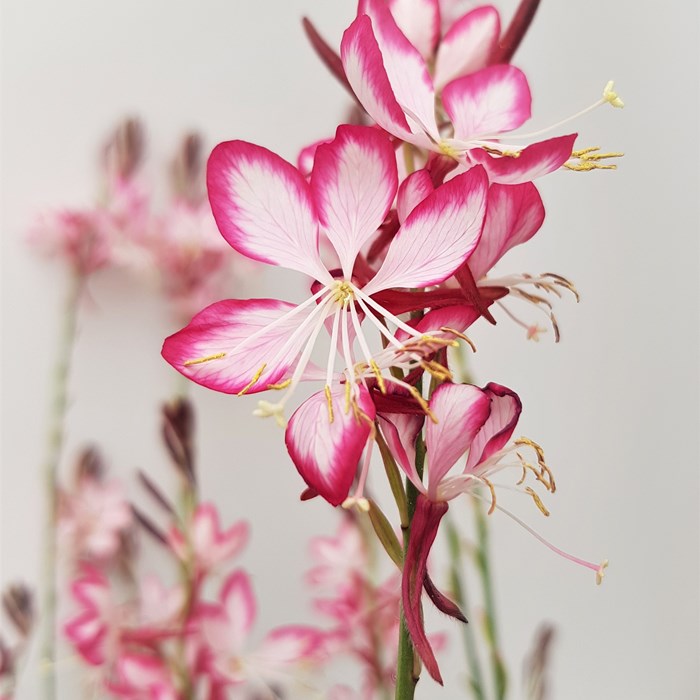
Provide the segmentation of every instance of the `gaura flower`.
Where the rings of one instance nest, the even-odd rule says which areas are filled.
[[[447,285],[457,281],[468,299],[478,307],[485,295],[493,297],[496,290],[501,289],[508,293],[509,297],[530,304],[546,316],[553,328],[555,341],[559,341],[559,329],[552,303],[544,294],[562,297],[562,291],[568,291],[578,300],[578,294],[573,284],[561,275],[550,273],[535,275],[525,273],[500,276],[488,276],[494,267],[509,250],[530,240],[540,230],[545,218],[544,204],[535,185],[529,182],[516,185],[493,184],[488,188],[487,209],[481,237],[475,251],[456,273],[453,280],[447,280]],[[408,177],[403,186],[410,188],[419,199],[428,195],[434,188],[425,170],[419,170]],[[523,321],[506,306],[503,298],[494,301],[511,319],[526,330],[529,339],[537,340],[539,334],[546,330],[538,325]]]
[[[249,536],[249,524],[245,521],[239,521],[227,529],[222,531],[216,507],[210,503],[203,503],[198,505],[186,532],[173,525],[168,532],[168,542],[178,558],[185,562],[192,562],[199,577],[204,576],[223,563],[233,558],[246,546]]]
[[[420,477],[415,466],[415,442],[423,421],[416,421],[415,417],[381,415],[380,422],[386,439],[399,464],[419,492],[403,573],[402,596],[407,624],[416,648],[431,676],[441,683],[439,668],[423,627],[420,597],[427,578],[427,558],[441,521],[448,509],[448,502],[461,494],[472,493],[478,485],[487,487],[491,495],[490,514],[496,507],[521,525],[554,552],[595,572],[597,583],[601,582],[607,562],[598,565],[572,556],[553,546],[513,514],[497,505],[492,476],[506,469],[517,469],[520,478],[515,486],[531,497],[538,508],[547,517],[549,513],[539,495],[532,487],[523,485],[530,476],[547,491],[553,493],[556,487],[552,473],[545,463],[542,448],[527,438],[521,438],[509,444],[521,411],[521,403],[516,393],[492,382],[483,389],[470,385],[445,383],[436,389],[428,403],[436,422],[428,421],[425,430],[427,485]],[[452,469],[466,454],[466,458],[456,474],[451,474]],[[534,456],[533,464],[524,457],[529,450]],[[431,598],[437,593],[442,606],[444,596],[433,590]]]
[[[451,56],[437,65],[435,78],[431,77],[425,59],[400,30],[383,0],[366,0],[360,4],[360,13],[344,34],[341,46],[341,57],[346,76],[358,99],[371,117],[386,131],[409,144],[456,160],[464,169],[480,164],[485,167],[492,182],[514,184],[529,181],[558,169],[568,162],[568,168],[580,170],[604,167],[599,160],[621,154],[598,154],[591,159],[587,150],[572,153],[576,134],[555,137],[526,146],[503,143],[504,135],[520,127],[531,115],[531,96],[527,80],[523,72],[511,65],[492,65],[468,74],[457,68],[461,41],[454,46],[447,39],[443,56]],[[510,135],[509,140],[533,139],[602,104],[623,105],[609,82],[601,100],[582,112],[547,129],[529,134]],[[440,91],[439,105],[445,114],[436,119],[436,85]],[[462,76],[452,80],[456,73]]]
[[[316,629],[306,626],[292,625],[276,628],[267,635],[257,650],[248,651],[247,642],[257,616],[257,605],[249,577],[243,570],[236,570],[227,577],[221,588],[218,604],[202,604],[194,614],[198,621],[201,640],[205,647],[205,667],[216,683],[228,685],[239,685],[251,682],[258,683],[285,677],[296,664],[314,661],[321,648],[322,636]]]
[[[115,665],[115,677],[107,682],[106,686],[109,691],[117,697],[133,700],[179,700],[180,696],[175,689],[171,676],[171,671],[162,660],[153,655],[141,653],[126,652],[120,656]]]
[[[315,292],[299,305],[273,299],[227,300],[213,304],[195,316],[187,327],[164,341],[163,357],[187,378],[215,390],[240,395],[272,389],[287,390],[279,402],[260,401],[257,415],[274,416],[283,427],[285,406],[301,380],[325,379],[325,389],[313,395],[294,413],[286,429],[286,443],[296,467],[307,483],[334,506],[345,500],[373,423],[375,411],[363,381],[368,375],[385,387],[387,383],[404,384],[378,365],[362,328],[363,319],[370,323],[394,350],[396,366],[419,366],[425,345],[432,353],[436,342],[450,343],[439,328],[433,333],[415,330],[373,299],[374,295],[393,288],[420,288],[440,283],[464,263],[478,243],[485,212],[487,177],[480,167],[461,175],[435,190],[410,212],[389,246],[381,267],[369,280],[360,282],[354,274],[360,250],[383,222],[398,192],[395,153],[387,137],[374,128],[340,125],[334,141],[318,146],[309,184],[294,167],[266,149],[239,140],[221,144],[212,153],[208,167],[208,189],[214,215],[224,238],[240,253],[256,260],[297,270],[316,279]],[[313,349],[325,326],[332,336],[325,369],[310,364]],[[333,273],[320,261],[319,233],[326,235],[338,257],[340,270]],[[385,323],[407,332],[410,343],[399,341]],[[336,375],[336,356],[341,356],[345,369]],[[414,395],[415,387],[405,386]]]
[[[398,28],[421,55],[426,62],[434,64],[434,83],[437,91],[452,80],[487,67],[498,44],[501,32],[500,16],[496,8],[490,5],[477,7],[467,12],[444,12],[437,0],[387,0],[386,3]],[[361,0],[359,14],[363,14],[363,7],[367,4]]]

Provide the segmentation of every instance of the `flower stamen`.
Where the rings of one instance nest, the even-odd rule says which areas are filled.
[[[259,369],[256,372],[251,380],[242,390],[237,393],[237,396],[243,396],[255,385],[262,375],[264,371],[267,366],[267,363],[263,363]]]
[[[223,358],[227,355],[224,351],[219,353],[213,354],[208,356],[199,358],[191,359],[186,360],[183,364],[185,367],[204,363]]]

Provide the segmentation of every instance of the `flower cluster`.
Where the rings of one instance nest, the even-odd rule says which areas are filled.
[[[128,503],[113,482],[105,482],[94,451],[87,452],[79,461],[75,489],[64,491],[60,528],[71,536],[62,551],[72,570],[70,590],[76,612],[64,623],[65,636],[84,662],[95,669],[92,681],[100,695],[137,700],[183,700],[194,697],[222,700],[234,689],[272,696],[271,688],[286,686],[325,654],[325,633],[305,625],[288,625],[272,629],[258,645],[249,641],[257,618],[257,604],[249,574],[242,568],[231,569],[231,563],[241,552],[249,540],[249,526],[243,520],[223,529],[215,505],[197,500],[192,457],[190,453],[192,416],[189,404],[183,402],[165,407],[163,429],[171,455],[183,479],[183,508],[177,508],[148,476],[141,474],[142,485],[169,524],[163,528],[154,518]],[[144,564],[137,555],[134,527],[126,538],[126,528],[135,523],[154,538],[169,558],[173,575],[169,580],[151,571],[143,574]],[[209,592],[213,584],[218,591],[213,598]],[[125,538],[130,546],[118,546]]]
[[[209,305],[163,344],[163,357],[187,378],[212,390],[238,395],[280,391],[280,398],[259,400],[256,415],[273,417],[284,430],[288,452],[307,487],[302,497],[320,496],[332,505],[369,511],[380,539],[402,570],[402,611],[415,648],[433,679],[443,681],[423,624],[421,598],[424,588],[437,608],[463,621],[459,608],[433,584],[427,570],[427,557],[450,499],[472,492],[497,509],[493,474],[516,468],[515,487],[529,496],[542,514],[549,515],[540,493],[554,493],[556,484],[539,445],[524,437],[511,441],[522,407],[516,392],[492,382],[482,388],[458,382],[450,366],[452,349],[468,341],[466,330],[481,319],[496,323],[491,307],[501,308],[536,339],[542,329],[517,317],[502,301],[506,297],[527,301],[550,317],[558,340],[558,328],[547,294],[576,291],[560,274],[494,276],[493,268],[510,249],[531,239],[544,223],[544,207],[534,180],[559,170],[613,169],[606,159],[619,155],[575,148],[577,133],[555,133],[570,119],[529,135],[517,131],[531,116],[532,99],[526,75],[509,62],[533,14],[519,13],[504,34],[498,12],[490,5],[459,13],[451,3],[421,0],[360,0],[357,16],[345,32],[337,55],[307,22],[307,31],[322,58],[358,101],[372,126],[341,124],[334,135],[302,150],[298,168],[261,146],[234,139],[216,146],[206,167],[209,199],[221,235],[235,251],[252,260],[297,271],[309,279],[309,295],[299,304],[277,299],[230,299]],[[383,460],[406,473],[407,486],[391,481],[406,537],[404,552],[381,510],[364,495],[375,442],[384,445]],[[364,623],[345,624],[358,592],[353,572],[348,572],[349,597],[324,606],[356,634]],[[318,385],[287,418],[287,409],[304,382]],[[623,106],[609,82],[599,100],[584,112],[604,104]],[[599,579],[604,567],[568,557],[593,569]]]
[[[158,278],[160,289],[178,316],[188,317],[198,308],[221,295],[236,268],[236,258],[230,255],[230,249],[217,233],[216,226],[205,196],[201,137],[194,133],[184,136],[164,178],[170,195],[162,205],[161,183],[149,183],[144,176],[145,135],[139,121],[128,119],[118,126],[104,147],[100,170],[100,192],[94,207],[66,208],[46,212],[39,216],[29,231],[29,240],[35,249],[46,256],[63,259],[76,276],[83,278],[103,268],[116,268],[139,275],[146,273]]]

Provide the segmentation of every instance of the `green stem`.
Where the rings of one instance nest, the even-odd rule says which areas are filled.
[[[416,671],[416,661],[413,646],[407,626],[403,610],[401,608],[400,617],[400,629],[397,666],[395,700],[413,700],[417,683],[419,679],[419,671]],[[406,484],[408,523],[407,527],[402,526],[404,543],[404,559],[408,548],[410,534],[410,523],[414,514],[418,495],[418,491],[411,481],[407,477]],[[425,459],[425,445],[423,439],[419,436],[416,443],[416,467],[419,477],[422,478]]]
[[[464,569],[461,550],[461,543],[459,534],[449,515],[446,519],[446,530],[450,560],[450,572],[451,588],[455,601],[463,612],[467,613],[469,607],[465,585],[461,573]],[[474,696],[478,700],[486,700],[483,677],[478,654],[476,640],[471,623],[461,626],[464,646],[470,673],[470,686]]]
[[[55,700],[57,693],[57,688],[55,671],[56,653],[56,618],[57,556],[56,526],[58,510],[58,474],[64,443],[69,381],[72,355],[76,337],[78,310],[85,279],[81,274],[74,272],[65,305],[53,381],[46,457],[43,470],[45,486],[46,512],[43,572],[43,635],[41,655],[43,675],[43,695],[46,700]]]
[[[474,497],[473,504],[475,513],[477,536],[477,548],[475,556],[484,594],[485,620],[485,633],[490,655],[495,695],[496,700],[502,700],[506,697],[507,685],[507,672],[499,649],[497,627],[495,599],[491,574],[489,555],[489,537],[487,520],[480,503]]]

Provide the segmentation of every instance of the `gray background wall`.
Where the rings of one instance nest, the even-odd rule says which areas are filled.
[[[590,575],[552,555],[504,518],[492,520],[504,652],[516,673],[537,624],[546,618],[557,626],[554,697],[569,700],[698,698],[698,136],[697,5],[679,0],[659,4],[593,0],[585,3],[545,2],[517,61],[530,75],[535,101],[533,129],[556,120],[591,102],[611,77],[628,105],[624,111],[602,110],[579,121],[581,142],[627,152],[617,173],[557,174],[540,183],[549,216],[539,236],[503,263],[503,271],[556,271],[576,281],[583,301],[558,304],[563,341],[529,343],[507,322],[473,331],[479,349],[473,366],[480,380],[495,380],[519,390],[526,408],[520,429],[545,445],[559,484],[548,522],[522,507],[541,532],[572,552],[612,561],[604,586],[596,589]],[[150,129],[152,161],[164,160],[185,128],[200,127],[211,142],[238,137],[265,145],[292,159],[300,146],[330,132],[343,115],[344,95],[307,47],[297,18],[308,13],[328,38],[337,41],[353,13],[352,3],[302,0],[268,3],[63,0],[7,0],[2,7],[2,171],[3,310],[2,579],[38,580],[42,512],[39,474],[47,414],[47,391],[65,279],[60,270],[32,258],[22,234],[38,207],[88,203],[94,191],[94,150],[118,117],[139,113]],[[304,617],[306,600],[301,579],[308,536],[334,528],[334,514],[320,503],[299,504],[300,483],[274,425],[250,417],[256,399],[237,400],[196,389],[192,392],[200,413],[200,447],[204,496],[215,498],[228,519],[250,517],[255,537],[244,561],[254,574],[261,605],[261,628]],[[69,454],[88,439],[102,444],[116,473],[128,478],[135,466],[146,467],[167,483],[167,467],[156,437],[158,404],[169,395],[175,379],[158,355],[161,339],[173,329],[162,304],[151,292],[110,273],[94,280],[77,347],[68,435]],[[295,297],[301,290],[299,281],[268,269],[244,294]],[[456,635],[447,665],[448,690],[430,690],[430,696],[452,698],[461,656]],[[36,665],[31,661],[19,698],[35,698]],[[67,678],[75,678],[77,666],[67,655],[60,668]]]

